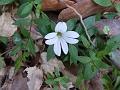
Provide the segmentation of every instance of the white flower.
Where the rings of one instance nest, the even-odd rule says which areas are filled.
[[[68,44],[67,43],[71,44],[75,44],[79,42],[78,39],[75,39],[79,37],[79,34],[77,32],[73,31],[67,31],[67,26],[65,22],[60,22],[56,25],[55,30],[55,32],[50,33],[45,36],[45,39],[49,39],[44,42],[48,45],[54,45],[54,53],[58,56],[62,55],[61,54],[61,48],[63,50],[64,54],[67,54],[68,52]]]

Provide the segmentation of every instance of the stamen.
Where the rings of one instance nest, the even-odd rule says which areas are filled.
[[[62,36],[62,33],[61,32],[57,32],[57,36],[60,37]]]

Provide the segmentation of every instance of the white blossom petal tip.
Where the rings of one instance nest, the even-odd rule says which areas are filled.
[[[49,39],[53,38],[58,34],[54,32],[51,33],[47,34],[45,37],[45,39]]]
[[[65,39],[67,43],[72,44],[77,44],[79,41],[80,40],[72,38],[66,37],[63,38]]]
[[[79,34],[77,32],[73,31],[68,31],[64,33],[64,36],[71,38],[78,38],[79,36]]]
[[[61,54],[61,48],[60,41],[57,41],[54,45],[54,53],[58,56],[62,55]]]
[[[62,33],[67,31],[67,24],[64,22],[58,22],[55,28],[55,32],[61,32]]]
[[[69,53],[68,52],[68,45],[66,41],[62,38],[61,37],[61,41],[59,42],[61,42],[61,46],[64,53],[65,54]]]

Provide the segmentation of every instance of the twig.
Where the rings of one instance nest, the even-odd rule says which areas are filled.
[[[12,50],[14,49],[12,48],[0,54],[0,56],[2,56],[7,53],[11,51]]]
[[[95,46],[91,39],[89,34],[87,30],[87,27],[85,25],[81,14],[79,13],[78,12],[76,9],[69,5],[65,2],[63,1],[65,0],[58,0],[61,2],[65,3],[66,6],[71,9],[79,16],[80,20],[81,23],[84,29],[90,43],[94,46]]]

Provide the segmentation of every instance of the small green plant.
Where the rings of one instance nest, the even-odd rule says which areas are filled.
[[[62,87],[66,89],[67,89],[67,85],[69,81],[68,77],[64,76],[60,76],[60,72],[56,69],[54,73],[56,73],[52,75],[50,74],[47,75],[47,80],[46,78],[45,83],[53,88],[53,90],[59,90],[61,86]]]

